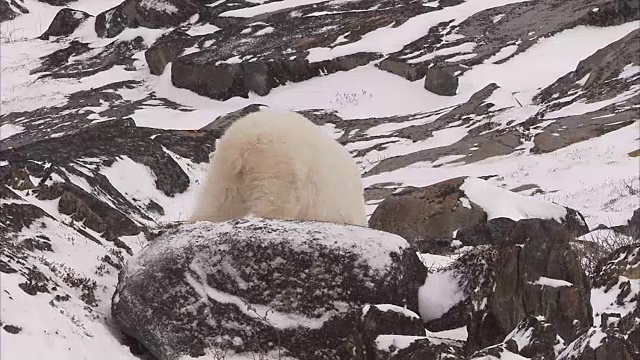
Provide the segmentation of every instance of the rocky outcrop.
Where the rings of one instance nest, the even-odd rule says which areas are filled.
[[[451,307],[442,309],[424,302],[420,311],[428,329],[432,331],[448,330],[466,326],[469,334],[465,347],[467,353],[494,351],[488,348],[504,342],[505,350],[516,353],[550,354],[549,348],[559,351],[554,333],[567,342],[575,339],[593,324],[589,282],[581,267],[579,258],[571,248],[571,235],[557,222],[552,220],[526,219],[516,222],[506,241],[498,245],[477,247],[461,256],[450,265],[430,275],[420,292],[435,298],[459,298],[458,302],[447,300]],[[530,331],[525,329],[534,329],[540,342],[533,341],[526,346],[521,343],[515,348],[509,344],[509,337],[516,337],[514,333]],[[553,325],[553,331],[547,328],[546,323]],[[428,281],[437,277],[441,281]],[[540,322],[539,317],[544,317],[544,323]]]
[[[640,307],[636,307],[632,312],[611,324],[603,326],[600,328],[593,328],[582,335],[568,346],[557,358],[559,360],[598,360],[613,359],[636,360],[640,351],[640,318]]]
[[[376,340],[376,349],[375,356],[371,359],[378,360],[414,360],[418,359],[423,360],[456,359],[463,359],[462,342],[453,340],[424,336],[417,337],[413,336],[385,335],[380,335]]]
[[[366,53],[344,56],[335,59],[311,63],[307,60],[297,58],[292,60],[282,57],[242,62],[211,62],[207,53],[196,53],[176,58],[172,66],[172,82],[176,87],[188,89],[198,94],[219,100],[227,100],[235,96],[247,98],[250,92],[263,96],[268,94],[272,89],[288,82],[298,82],[310,79],[321,74],[326,74],[350,70],[356,67],[364,65],[379,57],[379,55]]]
[[[562,338],[558,336],[555,327],[541,316],[526,316],[516,327],[501,343],[486,348],[478,351],[471,355],[470,359],[475,359],[484,358],[484,356],[492,356],[499,358],[508,354],[516,354],[528,359],[551,360],[555,360],[560,351],[566,346]]]
[[[102,13],[96,17],[95,30],[98,36],[110,38],[115,37],[127,28],[145,27],[155,29],[176,26],[198,12],[203,7],[200,2],[192,0],[163,0],[159,1],[137,0],[126,0],[117,6]]]
[[[124,66],[126,70],[135,71],[133,55],[138,52],[144,50],[146,46],[142,37],[138,36],[131,40],[121,41],[115,41],[104,47],[102,51],[88,58],[69,60],[71,56],[81,54],[90,50],[85,44],[77,42],[72,42],[67,49],[63,49],[43,58],[42,65],[30,71],[31,74],[42,73],[48,73],[42,76],[57,78],[80,78],[90,76],[108,70],[117,65]]]
[[[113,297],[112,312],[115,321],[124,332],[138,340],[159,359],[174,359],[182,355],[198,356],[213,348],[248,354],[258,352],[278,351],[300,359],[314,359],[317,354],[336,359],[350,358],[361,349],[363,336],[355,328],[370,327],[374,319],[363,315],[362,306],[369,303],[405,306],[410,310],[417,310],[417,289],[426,276],[426,270],[406,241],[396,236],[358,227],[323,223],[246,219],[217,224],[203,222],[179,227],[166,232],[132,260],[121,273],[117,290]]]
[[[180,30],[176,30],[159,38],[150,48],[145,51],[145,58],[150,70],[151,74],[156,75],[162,75],[167,64],[171,62],[183,52],[183,50],[196,44],[197,39]]]
[[[528,315],[542,315],[556,328],[559,335],[568,342],[572,341],[593,324],[589,282],[581,267],[580,262],[570,244],[571,238],[568,232],[556,221],[531,219],[519,221],[511,232],[510,239],[515,244],[497,250],[491,276],[492,286],[486,287],[479,293],[473,295],[473,302],[479,305],[472,313],[468,326],[469,334],[467,349],[474,350],[495,344],[505,337],[518,323]]]
[[[54,18],[48,28],[39,38],[43,40],[49,40],[50,37],[55,36],[67,36],[71,34],[87,19],[91,17],[91,15],[85,12],[68,8],[64,8],[59,11]]]

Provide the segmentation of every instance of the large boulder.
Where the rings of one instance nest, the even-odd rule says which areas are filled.
[[[448,180],[422,188],[409,188],[393,194],[385,199],[376,209],[369,219],[369,227],[397,234],[413,243],[425,240],[434,240],[444,238],[451,238],[456,230],[465,226],[483,223],[486,219],[486,213],[478,206],[467,201],[461,187],[466,178],[462,177]]]
[[[447,96],[455,96],[457,92],[458,82],[458,78],[450,73],[449,71],[436,67],[427,68],[424,84],[424,88],[438,95]]]
[[[465,245],[495,244],[503,242],[510,231],[514,221],[530,218],[553,219],[564,226],[573,235],[581,235],[588,232],[588,228],[581,214],[575,210],[496,187],[484,180],[472,177],[458,177],[421,188],[408,188],[387,197],[376,209],[370,217],[369,227],[400,235],[412,243],[435,242],[439,240],[457,238]]]
[[[363,348],[361,329],[362,306],[369,303],[405,306],[410,310],[417,310],[417,289],[425,280],[426,270],[406,241],[400,237],[360,227],[311,222],[292,222],[257,219],[243,219],[217,224],[202,222],[180,226],[167,231],[131,260],[121,273],[112,304],[112,314],[119,329],[136,339],[160,359],[176,359],[183,355],[200,356],[214,349],[233,351],[247,355],[275,351],[302,359],[350,359]]]
[[[43,40],[48,40],[52,36],[67,36],[71,34],[87,19],[91,17],[91,15],[83,11],[65,8],[59,11],[54,18],[48,28],[39,38]]]

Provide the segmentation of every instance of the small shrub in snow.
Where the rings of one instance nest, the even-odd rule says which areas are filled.
[[[595,230],[588,234],[578,238],[573,247],[581,260],[585,272],[590,276],[594,274],[594,270],[597,264],[616,250],[624,246],[638,244],[640,241],[640,232],[629,227],[625,232],[618,232],[611,229]]]

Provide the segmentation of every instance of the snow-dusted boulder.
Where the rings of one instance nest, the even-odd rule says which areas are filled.
[[[385,199],[376,209],[369,219],[369,227],[401,235],[410,242],[429,241],[445,238],[457,238],[457,229],[468,227],[460,236],[468,241],[469,245],[490,244],[502,242],[503,238],[473,234],[473,229],[467,229],[483,224],[488,220],[504,218],[516,221],[529,218],[552,219],[561,224],[574,234],[581,235],[588,232],[588,228],[581,214],[575,210],[496,187],[484,180],[472,177],[459,177],[421,188],[413,188],[393,194]],[[486,231],[481,228],[475,228],[479,231]]]
[[[377,345],[376,340],[381,335],[388,335],[414,337],[424,337],[425,331],[423,322],[419,315],[403,307],[390,304],[377,304],[375,305],[365,305],[362,309],[362,314],[358,322],[359,331],[362,335],[364,344],[364,353],[366,359],[377,354]]]
[[[640,352],[640,307],[636,307],[634,311],[606,326],[592,328],[570,344],[557,358],[559,360],[592,360],[625,359],[637,359]]]
[[[376,338],[376,353],[372,360],[430,360],[453,359],[462,359],[463,355],[462,346],[464,342],[451,339],[444,339],[439,337],[425,336],[387,335],[381,335]]]
[[[120,275],[118,287],[113,299],[112,314],[119,328],[139,341],[160,359],[175,359],[183,355],[202,355],[213,349],[219,349],[244,353],[275,351],[280,348],[283,353],[302,359],[332,358],[351,358],[353,351],[360,351],[362,335],[356,330],[365,304],[391,304],[417,311],[417,289],[426,276],[426,270],[406,241],[400,237],[361,227],[312,222],[292,222],[257,219],[243,219],[217,224],[202,222],[181,226],[167,231],[131,260]]]
[[[557,335],[555,327],[541,316],[528,316],[520,322],[512,332],[508,334],[502,343],[478,351],[471,356],[471,358],[480,358],[484,354],[489,354],[502,351],[520,355],[526,358],[533,358],[541,360],[554,360],[559,353],[564,349],[565,343],[563,339]]]

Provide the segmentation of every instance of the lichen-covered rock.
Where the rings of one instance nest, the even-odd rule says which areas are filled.
[[[121,274],[112,305],[112,314],[120,329],[140,342],[160,359],[175,359],[183,355],[199,356],[212,348],[227,349],[242,353],[277,350],[300,359],[350,359],[362,347],[356,331],[358,318],[362,316],[362,306],[368,303],[404,306],[411,310],[417,310],[417,287],[425,280],[426,270],[406,241],[399,237],[360,227],[311,222],[292,222],[257,219],[243,219],[217,224],[202,222],[181,226],[167,231],[129,262]]]
[[[66,36],[71,34],[87,19],[91,17],[91,15],[83,11],[65,8],[59,11],[54,18],[48,28],[39,38],[43,40],[48,40],[52,36]]]

